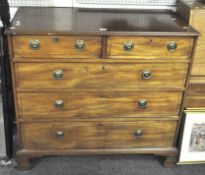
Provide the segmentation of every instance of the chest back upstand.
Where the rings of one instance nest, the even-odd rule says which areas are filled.
[[[50,155],[93,154],[152,154],[166,157],[164,164],[167,168],[172,166],[176,163],[177,151],[176,142],[178,138],[184,96],[187,86],[194,48],[198,34],[191,28],[187,27],[185,21],[172,11],[110,10],[95,10],[68,8],[39,8],[25,7],[20,9],[6,32],[10,45],[10,56],[18,131],[18,139],[20,146],[17,155],[19,168],[28,170],[31,166],[29,159]]]

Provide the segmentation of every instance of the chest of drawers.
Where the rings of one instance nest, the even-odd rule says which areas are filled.
[[[185,22],[174,13],[165,11],[150,11],[146,12],[140,11],[110,11],[50,8],[21,8],[10,26],[6,31],[10,45],[10,58],[13,82],[13,88],[15,99],[19,141],[20,147],[17,153],[19,168],[26,169],[30,168],[30,159],[49,155],[84,154],[152,154],[166,157],[164,165],[169,168],[175,164],[178,150],[176,146],[180,125],[184,94],[186,89],[193,52],[198,34],[191,28],[184,26]],[[22,25],[15,25],[20,20]]]

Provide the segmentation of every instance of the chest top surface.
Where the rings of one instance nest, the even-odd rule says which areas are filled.
[[[154,36],[157,35],[192,36],[199,35],[193,28],[189,27],[187,23],[179,16],[175,12],[164,10],[126,10],[96,9],[89,9],[67,8],[28,7],[21,7],[11,23],[10,27],[6,30],[6,34],[18,35],[23,34],[48,34],[52,35],[59,34],[67,34],[78,35],[82,34],[93,35],[152,35]]]

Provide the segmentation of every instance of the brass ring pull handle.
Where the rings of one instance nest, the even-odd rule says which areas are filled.
[[[149,70],[143,70],[142,73],[142,79],[147,80],[152,78],[152,72]]]
[[[63,108],[64,106],[64,101],[62,100],[56,100],[54,104],[56,108]]]
[[[139,129],[137,129],[135,133],[136,138],[137,137],[141,137],[143,134],[143,130]]]
[[[127,51],[132,51],[134,48],[134,43],[132,42],[125,42],[123,46],[124,50]]]
[[[77,40],[75,44],[75,48],[78,50],[84,50],[86,47],[85,41],[81,40]]]
[[[63,78],[64,74],[65,73],[61,70],[55,70],[53,74],[54,78],[57,80],[59,80]]]
[[[30,48],[33,50],[39,50],[40,48],[40,41],[36,40],[34,40],[30,42]]]
[[[177,43],[175,42],[170,42],[167,46],[168,51],[172,52],[176,50],[177,48]]]
[[[142,99],[138,101],[138,107],[142,109],[146,109],[147,107],[147,100],[146,99]]]
[[[55,134],[56,137],[59,138],[63,138],[64,136],[64,131],[56,131]]]

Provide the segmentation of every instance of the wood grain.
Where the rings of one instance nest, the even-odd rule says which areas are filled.
[[[187,96],[185,102],[185,107],[188,108],[203,108],[204,110],[205,106],[205,97],[203,96]]]
[[[184,2],[180,2],[179,5],[179,10],[178,10],[182,17],[183,17],[188,21],[189,25],[193,26],[194,28],[200,32],[200,36],[199,36],[196,48],[195,55],[193,61],[191,76],[191,77],[187,91],[187,94],[185,100],[185,107],[190,108],[204,108],[205,106],[205,89],[204,91],[205,83],[205,71],[203,67],[205,67],[205,58],[204,60],[205,52],[205,24],[204,20],[205,16],[205,5],[201,2],[188,3]]]
[[[204,108],[205,106],[205,84],[203,83],[199,83],[193,84],[195,83],[190,83],[187,90],[187,95],[185,99],[185,107],[188,108]]]
[[[176,122],[161,122],[149,121],[147,122],[140,121],[136,122],[70,122],[42,123],[38,122],[30,123],[23,123],[21,127],[23,135],[23,149],[46,150],[71,149],[95,149],[118,148],[125,148],[156,147],[171,147],[173,143],[173,140],[176,127]],[[55,135],[57,131],[64,131],[64,137],[59,138]],[[143,135],[136,137],[135,132],[139,129],[143,130]]]
[[[203,96],[201,95],[205,94],[205,84],[189,84],[187,91],[187,95],[190,96]]]
[[[15,63],[15,71],[17,90],[19,91],[54,90],[60,91],[77,90],[121,90],[137,90],[148,89],[155,86],[155,89],[180,88],[184,88],[188,69],[188,64],[182,63],[176,63],[172,64],[168,63],[133,63],[129,64],[117,63]],[[56,80],[53,75],[54,71],[59,69],[63,71],[65,76],[60,80]],[[152,78],[147,80],[142,78],[142,72],[146,70],[150,70],[152,74]]]
[[[130,58],[134,59],[145,58],[145,59],[152,58],[154,59],[159,58],[180,59],[186,59],[190,58],[192,52],[193,42],[193,38],[191,37],[110,37],[108,40],[108,57],[110,58],[123,59],[130,59]],[[123,47],[124,43],[127,43],[125,42],[130,42],[134,43],[135,47],[132,51],[125,51]],[[176,42],[177,44],[177,49],[174,51],[170,51],[167,49],[167,45],[172,42]]]
[[[189,82],[191,84],[205,84],[205,80],[203,76],[191,76]]]
[[[201,75],[205,76],[205,69],[202,68],[205,67],[205,33],[205,24],[204,20],[205,16],[205,10],[202,12],[193,11],[192,16],[192,20],[190,24],[191,25],[195,28],[200,32],[200,37],[199,37],[196,49],[193,65],[192,71],[192,75],[198,76],[202,76]]]
[[[74,117],[81,118],[85,117],[89,118],[96,117],[126,117],[153,116],[174,116],[179,114],[179,110],[181,102],[182,92],[175,93],[159,92],[139,92],[141,93],[133,92],[105,92],[101,91],[93,92],[88,92],[83,92],[57,93],[17,93],[18,105],[19,113],[29,119],[29,115],[36,116],[49,116],[49,118],[58,116],[59,117]],[[147,99],[147,109],[142,109],[138,107],[138,101],[142,99]],[[64,100],[64,108],[56,108],[54,104],[56,100]]]
[[[101,57],[101,37],[90,36],[40,36],[31,35],[27,36],[13,36],[12,39],[13,47],[13,51],[14,57],[27,58],[33,58],[33,57],[42,59],[43,58],[97,58]],[[86,45],[85,49],[81,50],[76,50],[75,45],[78,40],[82,40],[84,41]],[[30,42],[37,40],[40,42],[40,48],[36,50],[32,50],[30,47]]]

